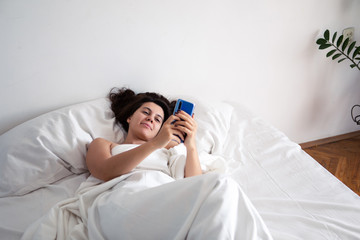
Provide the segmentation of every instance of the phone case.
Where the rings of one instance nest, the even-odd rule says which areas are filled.
[[[186,112],[191,116],[193,115],[195,105],[193,103],[186,101],[182,99],[178,99],[173,113],[174,114],[180,110],[182,110]]]
[[[193,103],[180,99],[178,99],[175,107],[174,110],[173,114],[174,114],[180,110],[182,110],[186,112],[191,116],[193,115],[195,105]],[[182,144],[184,141],[180,139],[180,137],[179,138],[181,141]],[[186,138],[186,135],[185,136]]]

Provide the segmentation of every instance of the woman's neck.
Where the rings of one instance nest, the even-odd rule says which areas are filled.
[[[147,142],[144,140],[132,138],[132,137],[128,135],[123,143],[124,144],[137,144],[141,145],[142,144]]]

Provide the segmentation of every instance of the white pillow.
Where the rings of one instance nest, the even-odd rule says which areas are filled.
[[[229,132],[230,126],[230,122],[233,111],[233,107],[227,103],[221,102],[208,102],[194,99],[195,105],[195,118],[197,122],[198,126],[197,137],[197,141],[198,149],[199,153],[203,151],[210,154],[222,154],[224,141]]]
[[[72,174],[79,174],[87,171],[85,159],[88,144],[98,136],[114,142],[120,142],[124,140],[125,133],[122,128],[114,124],[114,115],[110,108],[110,102],[105,98],[95,100],[74,105],[50,112],[28,121],[12,129],[0,136],[0,197],[15,195],[22,195],[57,181]],[[223,153],[223,145],[228,134],[233,107],[225,103],[212,103],[202,102],[197,99],[186,97],[185,99],[192,101],[196,104],[195,115],[198,125],[197,144],[198,142],[199,153],[204,152],[218,155]]]
[[[50,112],[28,121],[12,129],[0,136],[0,197],[15,195],[22,195],[57,181],[72,174],[79,174],[87,171],[85,160],[87,145],[94,139],[98,137],[102,137],[115,142],[121,142],[124,137],[124,133],[122,129],[114,124],[114,118],[113,113],[109,107],[109,101],[105,98],[74,105]]]

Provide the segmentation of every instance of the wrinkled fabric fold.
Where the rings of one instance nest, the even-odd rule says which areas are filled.
[[[175,181],[171,181],[167,175],[156,171],[138,171],[117,178],[104,183],[92,177],[80,186],[75,197],[63,201],[50,210],[48,214],[28,228],[22,239],[120,239],[150,239],[206,239],[210,237],[214,239],[272,239],[266,226],[257,211],[236,182],[225,176],[213,173]],[[138,185],[137,189],[131,186]]]

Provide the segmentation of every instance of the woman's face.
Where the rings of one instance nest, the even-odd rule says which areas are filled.
[[[129,124],[128,136],[131,136],[135,140],[145,141],[145,142],[150,140],[155,137],[158,133],[161,127],[164,120],[164,112],[162,108],[158,105],[152,102],[146,102],[139,108],[135,111],[133,115],[128,118],[127,121]]]

